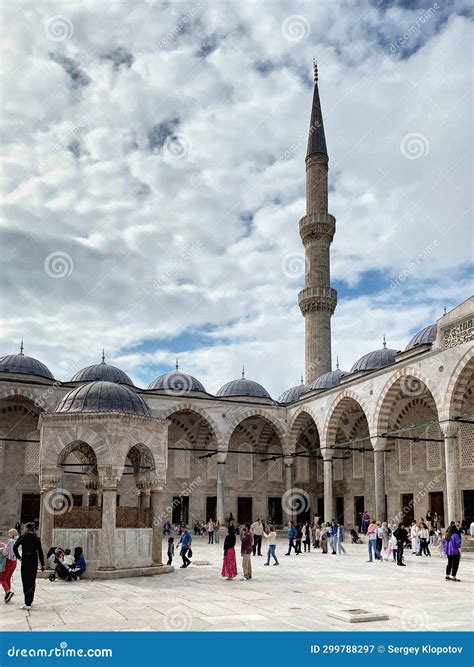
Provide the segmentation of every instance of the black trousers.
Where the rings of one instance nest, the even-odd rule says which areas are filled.
[[[182,548],[180,554],[181,557],[183,562],[183,565],[188,566],[191,562],[191,561],[188,557],[187,559],[187,554],[189,550],[188,548]]]
[[[253,555],[257,555],[255,554],[261,555],[262,536],[254,534],[253,538],[254,540],[252,550],[253,548]]]
[[[404,543],[400,541],[397,541],[397,564],[399,564],[399,565],[403,563],[403,559]]]
[[[448,562],[446,568],[446,576],[451,576],[456,577],[460,561],[460,554],[455,555],[447,555]]]
[[[208,534],[208,544],[213,544],[214,542],[214,533],[213,531],[209,531]]]
[[[290,555],[292,547],[295,551],[295,554],[297,550],[295,545],[294,538],[289,538],[289,542],[288,551],[287,553]]]
[[[425,538],[421,538],[420,541],[420,547],[418,555],[422,555],[423,554],[428,556],[432,555],[430,553],[428,540]]]
[[[30,606],[34,599],[37,572],[38,568],[38,560],[35,558],[28,558],[24,556],[21,561],[21,577],[22,581],[25,605]]]

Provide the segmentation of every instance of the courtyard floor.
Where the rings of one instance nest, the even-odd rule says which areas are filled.
[[[297,556],[285,557],[287,541],[279,538],[277,553],[281,566],[264,567],[265,557],[253,557],[253,580],[241,581],[241,562],[238,556],[239,575],[234,581],[226,581],[220,575],[223,545],[207,545],[207,538],[195,538],[193,542],[193,563],[187,570],[179,569],[180,559],[175,557],[176,572],[166,575],[105,581],[85,580],[71,583],[38,579],[33,609],[29,612],[20,610],[23,600],[19,567],[14,574],[15,596],[9,605],[0,604],[0,627],[8,631],[105,631],[109,630],[164,631],[168,630],[215,631],[322,631],[340,630],[451,631],[471,630],[473,626],[474,553],[464,553],[458,575],[462,583],[444,581],[446,559],[440,559],[435,548],[431,559],[407,555],[405,568],[397,567],[392,561],[367,563],[367,545],[346,544],[347,556],[323,555],[319,550]],[[351,624],[329,617],[327,612],[357,608],[389,614],[389,621]]]

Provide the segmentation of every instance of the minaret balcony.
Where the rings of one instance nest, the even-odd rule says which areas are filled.
[[[302,241],[305,246],[309,244],[322,241],[328,244],[331,244],[335,233],[335,227],[336,221],[334,216],[330,214],[314,213],[302,217],[299,223],[299,230]]]
[[[304,317],[307,313],[318,312],[328,312],[331,316],[335,309],[337,302],[337,291],[330,287],[307,287],[299,292],[298,299],[300,309]]]

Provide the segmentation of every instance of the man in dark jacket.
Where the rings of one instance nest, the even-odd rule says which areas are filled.
[[[16,557],[21,563],[21,574],[25,604],[20,608],[30,610],[34,597],[38,564],[38,557],[41,564],[41,571],[45,571],[45,564],[44,557],[40,541],[34,533],[35,527],[34,523],[26,523],[23,535],[17,540],[13,548]],[[21,545],[21,556],[18,549]]]
[[[397,541],[397,565],[402,566],[406,566],[403,562],[403,553],[404,547],[407,541],[408,533],[402,523],[399,523],[398,528],[393,533]]]
[[[253,536],[250,530],[250,524],[251,523],[247,522],[242,530],[240,535],[241,545],[241,551],[243,571],[243,579],[248,580],[252,578],[252,572],[251,557],[253,545]]]

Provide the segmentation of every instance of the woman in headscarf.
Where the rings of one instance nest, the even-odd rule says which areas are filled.
[[[229,524],[228,531],[228,535],[225,537],[223,551],[224,549],[224,556],[221,574],[224,577],[228,580],[232,580],[237,574],[237,568],[235,550],[235,546],[236,540],[234,527]]]

